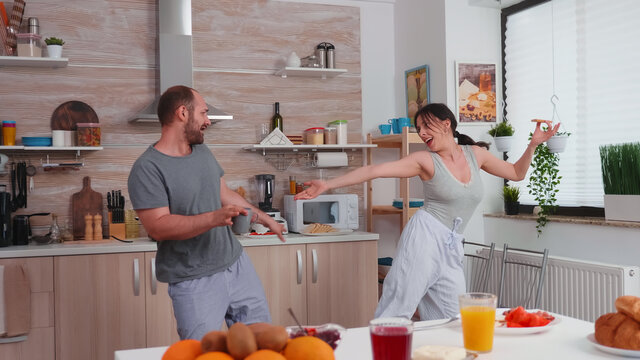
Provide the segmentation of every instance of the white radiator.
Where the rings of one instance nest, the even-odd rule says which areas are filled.
[[[621,295],[631,295],[640,296],[640,267],[615,265],[549,256],[547,266],[540,307],[545,310],[580,319],[593,322],[601,315],[610,312],[615,312],[614,300]],[[505,276],[505,281],[503,297],[503,306],[510,307],[521,305],[531,308],[536,294],[530,294],[529,288],[535,288],[535,279],[532,275],[531,269],[522,266],[517,268],[509,266]],[[488,292],[498,294],[503,251],[495,249],[488,288]],[[477,291],[477,282],[480,264],[475,259],[467,264],[467,289]],[[514,254],[513,259],[526,262],[540,263],[530,255]]]

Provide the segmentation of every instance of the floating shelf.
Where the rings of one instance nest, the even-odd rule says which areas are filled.
[[[348,71],[346,69],[324,68],[293,67],[285,67],[275,72],[275,76],[281,76],[283,79],[289,76],[308,77],[319,77],[323,79],[335,77]]]
[[[0,56],[0,66],[9,66],[32,67],[40,67],[59,68],[66,67],[68,63],[68,58],[59,58],[37,57],[30,57],[8,56]]]
[[[84,151],[89,150],[87,151],[98,150],[103,150],[103,147],[99,146],[81,146],[65,147],[43,146],[29,146],[17,145],[15,146],[0,146],[0,151],[5,150],[14,150],[37,151]]]
[[[286,151],[292,152],[309,151],[313,152],[325,150],[341,150],[350,149],[354,151],[357,149],[370,148],[374,148],[378,146],[375,144],[347,144],[315,145],[264,145],[256,144],[251,146],[245,147],[242,149],[254,151],[262,150],[263,154],[268,151],[277,151],[281,152]]]

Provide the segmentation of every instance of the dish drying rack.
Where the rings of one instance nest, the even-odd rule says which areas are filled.
[[[46,163],[41,157],[40,162],[42,167],[44,171],[59,170],[78,170],[82,167],[84,167],[84,159],[80,160],[77,154],[74,160],[69,160],[63,161],[62,159],[59,163],[54,163],[50,162],[50,156],[46,154]]]

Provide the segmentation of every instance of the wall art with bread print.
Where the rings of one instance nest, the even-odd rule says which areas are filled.
[[[496,122],[496,63],[468,62],[456,62],[456,95],[458,118],[459,123],[475,124],[479,124],[491,122]]]
[[[405,71],[405,82],[407,111],[407,117],[413,120],[415,113],[422,107],[429,103],[429,73],[427,65],[423,65]]]

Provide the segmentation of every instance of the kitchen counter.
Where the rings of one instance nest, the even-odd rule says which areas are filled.
[[[79,255],[113,253],[123,253],[156,251],[157,247],[156,242],[146,238],[135,238],[132,243],[126,243],[114,240],[106,241],[101,241],[96,244],[75,244],[71,242],[60,244],[39,245],[35,244],[16,246],[12,246],[0,248],[0,259],[5,258],[33,257],[54,256]],[[286,243],[281,242],[276,235],[258,236],[238,236],[240,243],[246,247],[254,246],[277,245],[289,245],[296,244],[340,242],[378,240],[380,234],[355,231],[346,234],[309,236],[292,233],[285,235]]]

